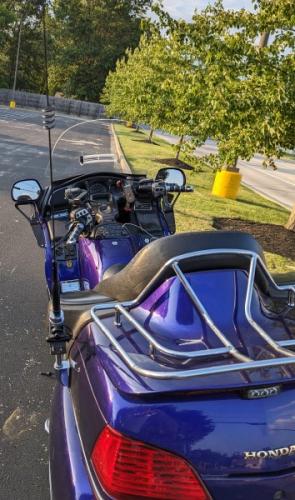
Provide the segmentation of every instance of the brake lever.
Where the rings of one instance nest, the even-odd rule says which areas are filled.
[[[84,224],[79,222],[77,223],[73,223],[74,227],[75,226],[73,230],[71,228],[69,232],[68,231],[68,236],[65,242],[66,245],[71,245],[76,244],[80,236],[84,230]]]

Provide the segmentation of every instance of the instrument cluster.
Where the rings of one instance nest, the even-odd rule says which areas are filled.
[[[108,188],[107,187],[104,183],[100,182],[95,182],[89,186],[89,191],[90,199],[93,195],[104,194],[105,194],[109,192]]]

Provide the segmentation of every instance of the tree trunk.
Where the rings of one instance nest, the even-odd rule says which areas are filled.
[[[290,215],[288,221],[285,226],[286,229],[290,230],[295,232],[295,205],[294,205]]]
[[[176,160],[179,160],[179,156],[181,151],[182,144],[183,144],[184,137],[183,134],[180,138],[179,142],[177,146]]]
[[[19,61],[19,57],[21,40],[22,23],[22,19],[21,19],[19,24],[18,37],[17,47],[16,58],[14,76],[13,88],[12,91],[13,91],[12,95],[12,99],[14,99],[15,92],[16,88],[17,77]]]
[[[227,165],[222,169],[224,170],[234,172],[239,172],[239,168],[237,166],[238,158],[236,158],[232,164],[233,165]]]
[[[150,130],[149,138],[148,136],[148,142],[151,143],[152,143],[152,139],[154,130],[152,127]]]
[[[260,38],[258,47],[261,48],[267,47],[268,42],[270,34],[269,32],[262,32]]]

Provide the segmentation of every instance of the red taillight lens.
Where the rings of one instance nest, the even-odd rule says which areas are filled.
[[[182,498],[188,500],[207,500],[208,496],[200,481],[185,460],[168,452],[147,445],[139,441],[127,438],[109,427],[105,427],[98,438],[91,455],[92,462],[100,482],[108,494],[120,500],[134,498],[144,498],[178,500]]]

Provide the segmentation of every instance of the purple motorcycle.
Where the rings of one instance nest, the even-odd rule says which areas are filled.
[[[58,378],[48,425],[50,440],[50,492],[53,500],[96,499],[245,500],[255,496],[259,500],[295,499],[295,287],[291,285],[278,286],[267,270],[261,246],[248,234],[227,232],[175,233],[174,205],[181,192],[191,191],[179,169],[161,169],[154,181],[142,176],[111,172],[89,173],[54,182],[44,190],[35,179],[19,181],[12,187],[12,196],[19,210],[24,211],[25,204],[33,207],[33,214],[29,219],[38,242],[45,252],[45,269],[50,299],[50,328],[47,340],[56,359],[55,366]]]

